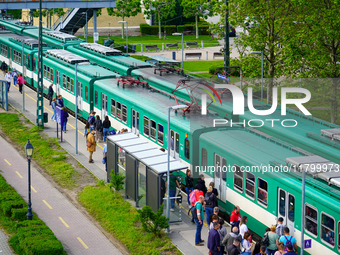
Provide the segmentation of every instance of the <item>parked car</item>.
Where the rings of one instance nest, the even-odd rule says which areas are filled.
[[[229,29],[229,37],[236,37],[236,32],[235,28],[233,28],[230,24]]]

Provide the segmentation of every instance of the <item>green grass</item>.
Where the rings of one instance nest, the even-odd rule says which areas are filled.
[[[223,68],[224,64],[223,60],[219,60],[207,61],[200,60],[202,61],[185,61],[183,64],[183,68],[185,72],[196,72],[209,71],[209,68],[212,66],[217,65]]]
[[[75,180],[81,175],[74,170],[71,164],[64,161],[67,159],[66,152],[61,148],[56,139],[49,138],[41,131],[39,131],[37,125],[29,128],[23,124],[22,120],[24,120],[28,123],[29,121],[25,118],[16,113],[0,113],[0,125],[2,132],[10,138],[15,145],[23,150],[28,138],[34,147],[33,158],[40,166],[44,168],[47,173],[62,187],[70,189],[77,187]]]
[[[137,210],[131,206],[129,202],[125,201],[119,193],[112,192],[108,186],[100,185],[88,186],[79,194],[78,198],[82,205],[86,207],[87,211],[99,221],[103,228],[114,236],[124,244],[132,254],[181,254],[171,242],[170,238],[164,234],[161,238],[153,236],[153,234],[144,232],[140,226],[140,222],[136,218],[137,214]]]

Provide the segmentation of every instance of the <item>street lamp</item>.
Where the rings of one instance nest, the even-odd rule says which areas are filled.
[[[174,33],[171,35],[181,35],[182,37],[182,61],[181,66],[183,72],[183,61],[184,47],[184,37],[183,39],[184,34],[182,33]]]
[[[87,12],[83,12],[80,14],[84,15],[85,13],[86,17],[86,26],[85,24],[86,34],[84,30],[84,34],[86,39],[86,43],[87,41],[88,27]]]
[[[126,53],[128,53],[128,21],[118,21],[118,23],[126,23]]]
[[[110,24],[112,23],[108,23],[109,25],[109,30],[108,39],[110,39]]]
[[[171,141],[170,132],[170,114],[171,110],[175,110],[184,109],[188,107],[185,105],[177,105],[168,108],[168,146],[167,169],[167,193],[167,211],[166,216],[168,219],[168,223],[170,220],[170,145]],[[168,232],[170,232],[170,226],[168,229]]]
[[[261,103],[263,100],[263,51],[253,51],[250,53],[255,54],[261,54],[262,61],[261,64]]]
[[[29,140],[28,140],[25,146],[26,156],[28,160],[28,191],[29,195],[28,200],[28,207],[27,220],[32,220],[33,214],[32,215],[31,200],[31,173],[30,169],[31,159],[33,152],[33,147]]]

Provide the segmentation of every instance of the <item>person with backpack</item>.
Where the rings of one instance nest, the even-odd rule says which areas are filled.
[[[284,235],[284,230],[285,226],[283,224],[284,219],[281,217],[278,218],[278,223],[276,225],[276,232],[279,236],[280,237]]]
[[[95,123],[95,117],[94,117],[96,113],[97,112],[92,111],[91,112],[87,120],[88,123],[89,121],[90,127],[94,127]]]
[[[200,195],[202,196],[199,196],[199,201],[196,202],[194,206],[195,207],[192,207],[191,211],[195,213],[193,213],[194,220],[196,224],[195,245],[196,246],[204,246],[203,242],[205,241],[201,239],[201,233],[203,225],[204,215],[203,206],[204,208],[204,196]]]
[[[102,140],[102,122],[99,116],[100,115],[96,115],[95,125],[96,133],[97,142],[100,142],[98,141]]]
[[[238,229],[237,227],[233,227],[232,232],[226,235],[222,241],[222,245],[228,248],[229,247],[233,244],[234,240],[237,239],[239,244],[242,240],[242,236],[238,233]],[[238,245],[237,247],[240,252],[240,248]]]
[[[268,237],[268,244],[262,244],[265,245],[267,248],[267,254],[270,255],[274,255],[277,250],[277,249],[279,242],[279,236],[276,232],[275,233],[276,229],[275,225],[272,225],[269,232],[266,233]]]
[[[296,255],[296,252],[293,251],[294,249],[292,244],[288,244],[286,245],[287,253],[286,251],[285,255]]]
[[[280,237],[279,242],[281,242],[283,243],[285,247],[285,251],[288,251],[287,245],[291,245],[293,246],[293,250],[296,254],[297,250],[297,242],[295,238],[289,234],[290,231],[288,227],[285,227],[284,231],[284,235]]]
[[[190,196],[189,196],[190,194],[193,190],[193,178],[191,176],[191,170],[189,169],[187,169],[185,179],[186,187],[187,199],[189,207],[191,207],[190,200],[189,201]]]
[[[278,247],[278,251],[276,251],[274,255],[283,255],[287,252],[283,251],[285,250],[285,247],[283,243],[281,242],[279,242]]]
[[[213,208],[218,206],[217,201],[217,199],[215,195],[213,194],[213,190],[212,186],[209,186],[206,194],[205,195],[205,202],[206,204],[205,208],[206,214],[206,218],[208,226],[210,225],[209,218],[212,213],[213,215]]]

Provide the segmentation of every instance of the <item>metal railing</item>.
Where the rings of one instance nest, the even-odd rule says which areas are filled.
[[[51,29],[55,30],[59,25],[62,25],[60,24],[64,22],[63,21],[68,17],[68,15],[72,12],[73,8],[71,8],[67,10],[64,15],[59,17],[55,22],[51,28]]]

